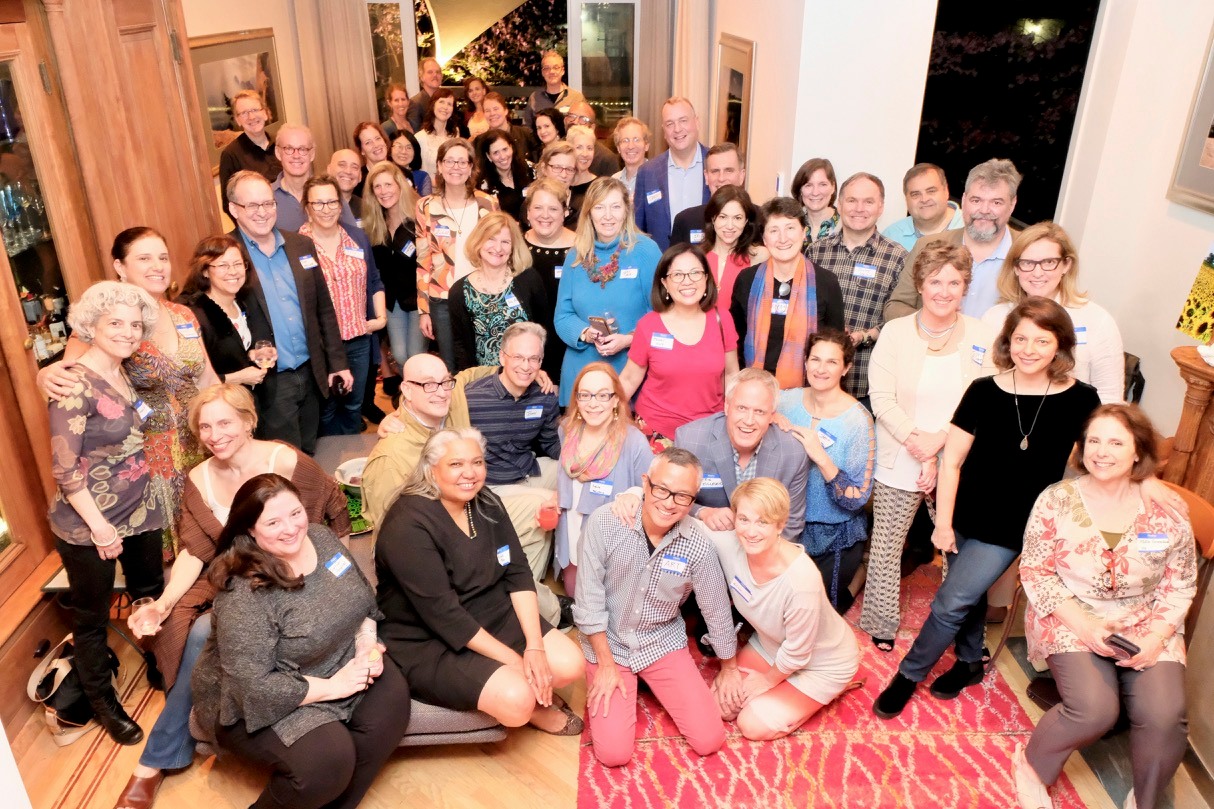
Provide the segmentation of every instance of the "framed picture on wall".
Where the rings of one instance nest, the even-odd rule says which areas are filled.
[[[752,87],[755,59],[755,42],[723,33],[718,44],[718,73],[714,104],[714,130],[713,143],[730,142],[736,144],[745,156],[749,154],[748,146],[752,104]]]
[[[281,118],[281,104],[278,91],[279,75],[272,28],[259,29],[190,38],[189,43],[200,107],[204,116],[204,131],[209,132],[208,147],[212,172],[217,174],[220,154],[229,143],[241,134],[241,130],[231,117],[230,100],[238,91],[249,89],[259,90],[266,101],[270,123],[267,129],[272,139]]]
[[[1214,213],[1214,34],[1212,34],[1200,82],[1195,93],[1172,181],[1166,196],[1173,201],[1209,213]]]

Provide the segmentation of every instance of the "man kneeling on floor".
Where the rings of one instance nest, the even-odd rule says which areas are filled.
[[[703,757],[717,752],[724,742],[725,730],[716,699],[699,673],[687,647],[687,633],[679,608],[694,589],[723,669],[716,688],[741,695],[742,677],[735,660],[736,642],[728,593],[716,551],[699,523],[687,515],[701,483],[702,469],[694,454],[673,447],[656,456],[644,478],[643,499],[632,528],[620,522],[605,505],[591,515],[583,530],[574,614],[587,660],[587,717],[595,756],[605,766],[622,766],[631,760],[635,740],[637,679],[641,676],[694,750]]]

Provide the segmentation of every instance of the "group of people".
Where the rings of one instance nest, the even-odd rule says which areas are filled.
[[[783,737],[860,681],[857,637],[843,616],[864,588],[859,625],[882,653],[898,646],[901,555],[918,511],[927,509],[949,568],[924,625],[872,709],[887,720],[899,714],[951,644],[957,661],[929,690],[947,700],[984,678],[986,606],[1009,602],[1018,571],[1027,595],[1030,657],[1049,663],[1063,698],[1011,764],[1021,805],[1042,808],[1068,754],[1102,735],[1128,701],[1137,806],[1153,806],[1185,750],[1182,625],[1195,584],[1193,537],[1175,496],[1154,478],[1158,446],[1146,416],[1123,401],[1123,353],[1115,320],[1080,291],[1075,246],[1057,223],[1010,228],[1021,176],[1009,160],[988,160],[971,170],[957,206],[940,167],[918,163],[902,180],[909,215],[879,233],[886,186],[866,171],[838,182],[831,161],[814,157],[796,172],[791,194],[756,205],[746,191],[745,158],[732,143],[704,147],[692,103],[673,97],[661,107],[666,151],[649,158],[650,128],[635,117],[618,121],[609,147],[596,139],[594,109],[563,81],[563,60],[553,52],[517,126],[503,98],[473,77],[457,99],[431,58],[419,64],[420,94],[388,88],[389,120],[363,122],[318,176],[308,128],[284,123],[271,142],[263,100],[245,91],[231,102],[242,131],[220,163],[225,203],[236,229],[198,244],[180,297],[169,301],[169,247],[153,228],[129,228],[113,241],[115,280],[97,283],[72,304],[66,358],[38,375],[50,402],[56,497],[49,517],[71,582],[80,679],[102,727],[124,745],[144,738],[109,685],[104,636],[116,560],[122,562],[130,595],[156,599],[130,623],[149,642],[149,676],[166,687],[166,703],[118,807],[150,807],[163,774],[191,763],[190,715],[222,745],[273,770],[258,806],[356,806],[407,727],[410,698],[568,736],[588,726],[596,758],[609,767],[632,759],[638,680],[643,680],[700,756],[720,749],[728,720],[754,741]],[[364,512],[376,526],[374,591],[348,551],[350,520],[338,486],[310,457],[319,435],[363,432],[367,415],[381,435],[363,473]],[[721,670],[710,685],[699,674],[684,622],[695,617]],[[584,720],[556,692],[584,676],[588,700]],[[373,406],[378,380],[400,406],[387,415]],[[734,612],[751,631],[740,644]],[[1074,449],[1078,476],[1064,477]]]

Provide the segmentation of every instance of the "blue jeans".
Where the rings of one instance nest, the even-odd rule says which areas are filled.
[[[372,336],[367,334],[344,341],[344,345],[349,369],[353,377],[353,385],[344,397],[331,395],[322,404],[320,435],[348,435],[361,433],[363,429],[362,403],[368,375],[370,371],[371,343]]]
[[[420,330],[420,314],[417,310],[412,311],[394,307],[388,309],[386,330],[391,353],[398,363],[402,366],[409,357],[426,352],[428,343]]]
[[[160,770],[176,770],[188,766],[192,761],[195,744],[189,730],[189,716],[192,708],[191,677],[195,664],[211,633],[211,613],[206,613],[197,618],[190,629],[180,665],[173,686],[166,695],[164,707],[147,737],[145,748],[139,760],[140,765]]]
[[[957,552],[948,554],[948,573],[933,599],[930,615],[920,631],[911,649],[900,664],[899,672],[910,681],[921,682],[955,640],[957,660],[967,663],[981,663],[986,611],[986,592],[1000,577],[1018,555],[1019,551],[965,537],[955,531]]]

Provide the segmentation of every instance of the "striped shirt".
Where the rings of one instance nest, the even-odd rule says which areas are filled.
[[[536,456],[537,451],[552,459],[560,459],[560,444],[557,430],[560,414],[556,394],[543,394],[535,381],[517,399],[503,386],[500,372],[468,384],[465,390],[470,424],[482,432],[486,443],[485,457],[488,483],[494,485],[517,483],[530,476],[539,476],[540,469]]]
[[[609,503],[596,510],[583,525],[573,617],[582,635],[581,646],[588,661],[599,663],[587,636],[605,631],[614,662],[636,673],[687,645],[687,630],[679,608],[693,590],[708,626],[711,643],[721,659],[729,660],[736,655],[736,638],[727,588],[715,548],[697,520],[686,517],[670,529],[655,548],[641,527],[641,506],[634,520],[635,527],[626,526],[613,515]]]
[[[332,298],[342,340],[349,340],[367,334],[367,258],[363,250],[343,228],[339,226],[340,243],[335,255],[328,255],[320,243],[316,242],[316,253],[325,282]],[[313,238],[313,230],[309,222],[299,229],[300,235]]]
[[[807,251],[807,256],[817,268],[830,270],[838,278],[843,297],[846,330],[850,332],[880,327],[883,322],[883,308],[894,288],[903,269],[907,252],[902,246],[874,231],[866,243],[851,251],[843,244],[843,234],[841,230],[814,243]],[[872,348],[870,344],[857,346],[855,359],[842,385],[845,391],[858,399],[868,394],[868,369]]]

